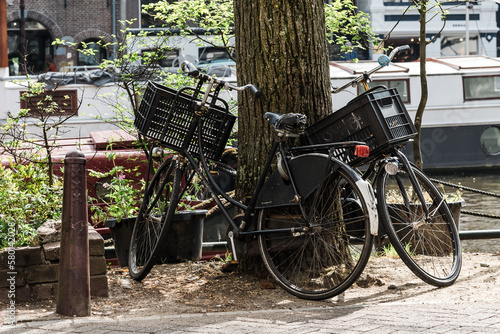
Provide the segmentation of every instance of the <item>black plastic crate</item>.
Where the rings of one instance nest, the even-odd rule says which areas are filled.
[[[371,157],[377,154],[382,154],[387,149],[412,139],[416,134],[416,129],[396,89],[392,88],[365,93],[350,101],[347,105],[316,123],[306,128],[305,133],[308,140],[311,144],[318,144],[349,141],[363,141],[370,147]],[[352,155],[346,158],[342,157],[345,162],[351,163],[357,159]]]
[[[193,136],[188,136],[188,129],[193,122],[197,122],[193,107],[193,103],[200,100],[192,96],[195,88],[186,88],[179,92],[168,87],[153,82],[149,82],[142,99],[134,124],[140,134],[158,141],[169,148],[177,151],[186,146],[187,151],[199,158],[198,129]],[[202,144],[204,154],[207,159],[218,160],[222,154],[236,119],[227,109],[227,104],[221,99],[217,98],[214,106],[210,107],[208,112],[203,115]]]

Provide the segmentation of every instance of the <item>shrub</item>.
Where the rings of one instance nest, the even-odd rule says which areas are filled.
[[[60,219],[62,210],[62,196],[63,190],[62,181],[57,178],[54,181],[53,185],[49,185],[47,169],[47,165],[41,164],[30,163],[28,164],[13,164],[9,167],[0,166],[0,207],[2,208],[0,216],[0,248],[4,248],[10,246],[25,246],[34,244],[37,240],[37,228],[41,225],[48,219]],[[14,244],[7,244],[7,237],[9,225],[15,227],[15,240]]]

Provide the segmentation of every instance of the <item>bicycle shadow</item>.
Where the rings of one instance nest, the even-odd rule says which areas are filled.
[[[390,274],[382,286],[376,286],[375,282],[368,288],[352,287],[341,295],[332,299],[333,306],[347,306],[352,305],[403,302],[433,303],[442,301],[449,302],[458,302],[466,300],[477,301],[481,301],[482,299],[480,292],[483,293],[486,285],[490,285],[489,289],[496,289],[500,294],[500,287],[496,284],[500,271],[500,267],[494,265],[490,266],[477,263],[473,265],[468,264],[468,268],[463,268],[456,282],[450,286],[446,287],[436,287],[423,282],[408,269],[404,268],[407,272],[405,276],[408,280],[405,283],[400,277],[397,282],[391,280]],[[366,279],[364,274],[361,280]]]

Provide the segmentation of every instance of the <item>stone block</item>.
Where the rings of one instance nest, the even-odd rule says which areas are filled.
[[[45,283],[57,282],[59,277],[59,264],[50,264],[51,265],[25,267],[25,274],[26,280],[28,284]]]
[[[44,284],[36,284],[32,286],[32,298],[37,299],[47,299],[51,298],[55,296],[55,287],[58,283],[48,283]]]
[[[25,276],[24,275],[23,270],[20,270],[13,272],[6,270],[0,270],[0,288],[9,288],[11,283],[10,279],[13,277],[15,281],[15,286],[17,287],[22,286],[26,284]]]
[[[8,288],[0,288],[0,303],[5,304],[9,302],[10,300],[9,296],[8,298],[9,290]],[[3,309],[3,306],[2,307]]]
[[[106,273],[106,260],[104,256],[91,256],[89,260],[90,264],[90,274],[91,276],[100,275],[105,275]]]
[[[39,240],[41,244],[49,243],[59,241],[61,236],[61,229],[62,225],[61,220],[56,220],[50,219],[45,222],[37,229],[38,235]]]
[[[42,249],[39,245],[36,247],[22,247],[14,248],[12,254],[12,249],[10,250],[11,254],[15,256],[15,267],[18,268],[18,267],[36,265],[44,263],[45,261]],[[9,250],[10,249],[6,249],[0,252],[0,269],[7,269]]]
[[[45,259],[49,261],[59,261],[60,245],[60,241],[56,241],[58,242],[53,242],[42,245],[45,256]]]
[[[32,297],[32,291],[30,286],[26,285],[15,289],[17,290],[16,291],[16,300],[22,301],[31,299]]]
[[[104,240],[100,234],[91,226],[89,225],[88,229],[89,249],[89,255],[92,256],[104,256]]]
[[[90,278],[90,282],[91,296],[94,297],[108,297],[109,295],[108,284],[106,275],[100,275],[96,276],[91,276]]]

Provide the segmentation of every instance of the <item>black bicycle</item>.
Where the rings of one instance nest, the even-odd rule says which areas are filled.
[[[363,179],[370,181],[375,189],[380,219],[379,244],[387,244],[387,237],[403,261],[419,278],[428,283],[439,287],[452,285],[456,280],[461,270],[462,257],[459,236],[454,220],[444,197],[423,171],[417,167],[399,150],[413,139],[416,131],[396,88],[388,89],[384,86],[369,87],[370,75],[382,68],[389,65],[395,54],[410,47],[402,46],[393,50],[389,56],[381,56],[377,67],[364,73],[342,86],[333,88],[332,93],[337,93],[349,87],[357,87],[361,82],[365,91],[357,96],[345,106],[323,120],[306,129],[306,134],[311,143],[321,143],[331,141],[356,140],[366,142],[371,151],[369,158],[349,157],[343,160],[353,167],[363,167]]]
[[[373,237],[379,227],[375,199],[370,183],[363,180],[355,170],[335,157],[338,152],[348,152],[354,156],[367,154],[366,147],[359,141],[292,147],[287,146],[287,138],[300,136],[306,125],[306,117],[301,114],[287,114],[265,113],[264,117],[277,133],[261,175],[250,200],[244,204],[230,197],[218,186],[210,172],[210,162],[219,161],[236,118],[228,109],[227,103],[218,96],[222,88],[240,91],[250,90],[257,98],[262,94],[253,84],[239,87],[201,73],[190,63],[184,63],[181,68],[199,82],[195,87],[186,87],[177,91],[152,82],[148,83],[135,124],[140,133],[156,142],[150,150],[149,164],[154,173],[146,176],[146,190],[133,232],[129,260],[129,270],[131,277],[137,280],[143,279],[155,264],[160,262],[163,248],[175,215],[185,208],[184,199],[195,174],[210,193],[229,223],[228,237],[234,261],[239,260],[234,241],[239,238],[256,237],[262,259],[271,276],[289,293],[304,299],[326,299],[341,293],[353,284],[363,271],[372,251]],[[244,213],[231,218],[221,200],[228,201]],[[170,149],[171,154],[163,154],[164,148]],[[277,164],[276,171],[270,169]]]

